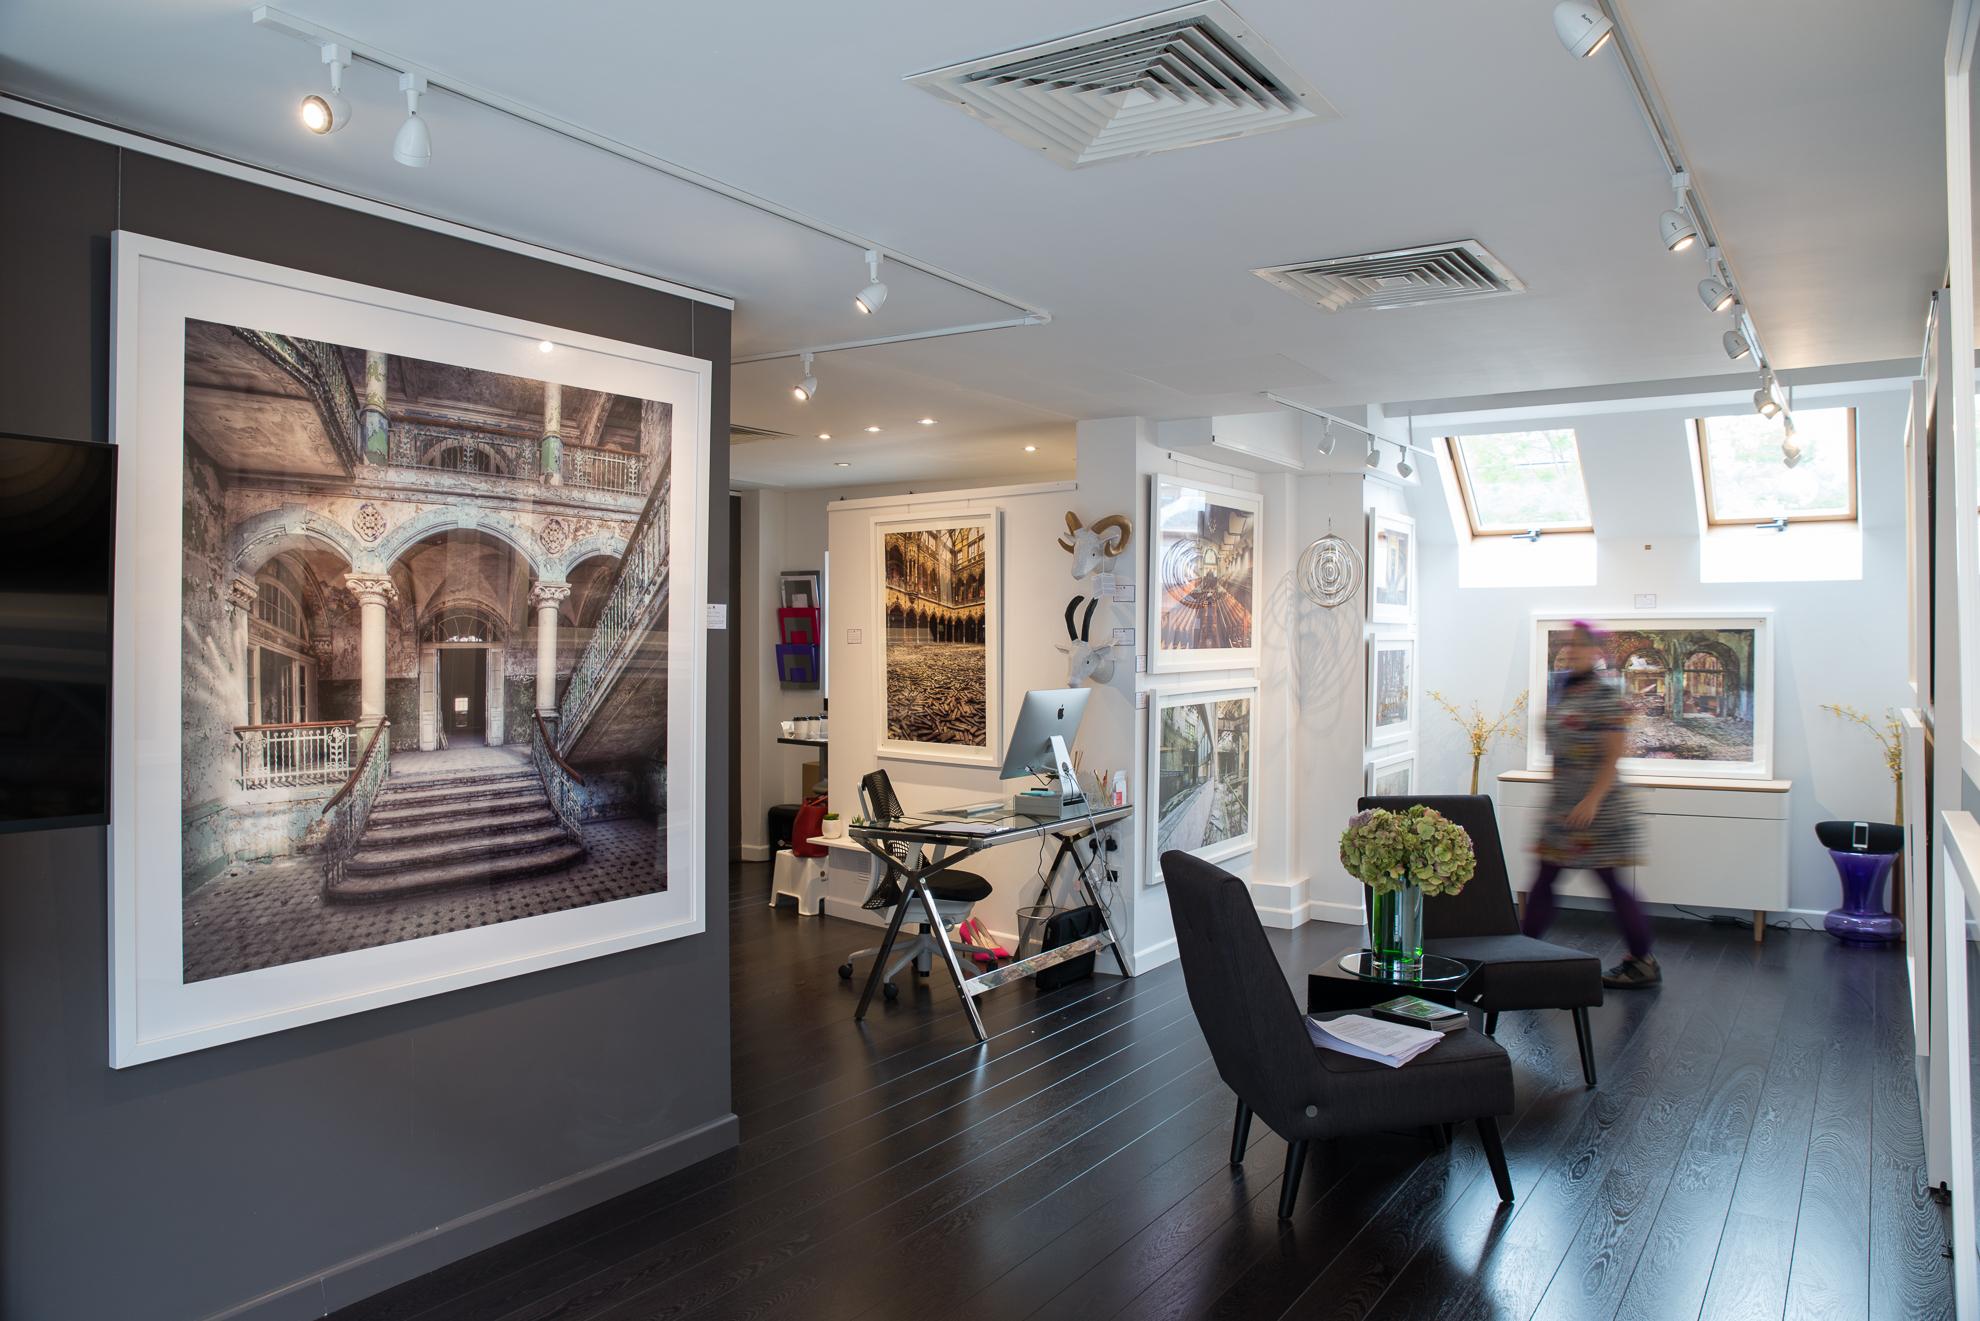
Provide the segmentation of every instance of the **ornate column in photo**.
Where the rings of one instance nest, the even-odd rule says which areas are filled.
[[[360,415],[365,461],[369,463],[385,464],[389,456],[388,423],[386,409],[386,356],[383,352],[367,350],[365,354],[363,404]]]
[[[540,463],[542,479],[548,484],[557,485],[562,484],[561,465],[562,443],[561,386],[554,382],[544,382],[544,408],[543,437],[540,449]]]
[[[530,598],[537,612],[536,711],[549,721],[557,716],[556,672],[558,613],[561,603],[570,596],[571,586],[568,582],[538,582],[532,587]]]
[[[350,574],[345,577],[345,585],[360,602],[360,728],[375,728],[385,720],[388,608],[398,597],[397,588],[388,575]]]

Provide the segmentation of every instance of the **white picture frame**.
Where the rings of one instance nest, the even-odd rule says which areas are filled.
[[[1417,565],[1420,549],[1413,517],[1371,509],[1368,516],[1367,567],[1367,617],[1372,624],[1415,624],[1417,616]]]
[[[877,753],[881,758],[976,766],[1001,765],[1003,667],[1002,663],[1001,510],[973,508],[954,512],[877,521],[873,527],[874,636],[880,644],[880,662],[874,668],[876,708],[880,715]],[[895,622],[895,589],[889,586],[888,550],[890,537],[968,529],[980,533],[982,548],[981,648],[984,683],[981,741],[958,743],[897,736],[890,694],[902,678],[893,671],[895,647],[920,640],[894,636],[907,626]],[[911,700],[904,704],[903,718],[925,716],[925,701]],[[945,609],[945,603],[929,602],[930,608]]]
[[[1147,527],[1148,669],[1154,673],[1254,669],[1259,655],[1257,620],[1261,499],[1257,494],[1159,473],[1151,478]],[[1205,560],[1221,553],[1233,563],[1228,579],[1218,579],[1203,571]],[[1211,640],[1228,637],[1239,645],[1210,645]]]
[[[1697,642],[1699,654],[1713,654],[1716,670],[1733,678],[1717,680],[1719,702],[1730,701],[1728,716],[1751,726],[1747,755],[1708,759],[1626,755],[1619,764],[1623,773],[1637,777],[1755,779],[1773,779],[1774,681],[1772,615],[1769,611],[1709,612],[1645,611],[1613,616],[1537,611],[1533,617],[1529,643],[1528,770],[1551,770],[1544,732],[1552,680],[1548,638],[1581,619],[1613,637],[1624,651],[1620,672],[1606,680],[1623,685],[1626,702],[1637,711],[1640,724],[1629,733],[1630,745],[1655,734],[1647,722],[1667,719],[1661,705],[1668,703],[1667,658],[1657,654],[1655,667],[1648,663],[1653,654]],[[1695,701],[1679,682],[1679,703]],[[1631,662],[1640,652],[1647,660],[1641,667]]]
[[[1365,765],[1364,792],[1368,797],[1389,796],[1411,796],[1417,792],[1416,779],[1417,752],[1413,747],[1403,751],[1372,759]]]
[[[1373,748],[1408,742],[1414,735],[1417,698],[1416,639],[1413,634],[1378,633],[1369,639],[1367,647],[1367,723],[1368,745]]]
[[[115,576],[109,889],[109,1063],[119,1068],[705,931],[706,711],[707,492],[712,363],[689,357],[118,231],[112,246],[112,439],[121,451]],[[186,685],[182,589],[187,321],[201,320],[671,404],[674,471],[666,534],[668,562],[682,568],[668,599],[667,718],[668,888],[651,893],[184,982],[182,875],[182,704]]]
[[[1219,862],[1251,852],[1256,842],[1257,762],[1255,727],[1259,687],[1254,681],[1233,684],[1185,686],[1151,692],[1148,706],[1146,782],[1149,804],[1144,814],[1148,885],[1164,883],[1160,860],[1163,851],[1178,847],[1208,862]],[[1214,841],[1178,845],[1175,829],[1185,824],[1170,820],[1168,783],[1176,777],[1165,747],[1165,712],[1196,707],[1207,711],[1210,727],[1201,734],[1209,743],[1200,743],[1186,792],[1196,796],[1190,804],[1176,803],[1202,818],[1202,834],[1222,832]],[[1232,802],[1217,803],[1231,765],[1224,759],[1232,757],[1244,783],[1236,804],[1243,815],[1242,829],[1231,829],[1228,822]],[[1242,747],[1218,746],[1227,734],[1241,734]],[[1234,721],[1221,707],[1242,703],[1243,715]]]

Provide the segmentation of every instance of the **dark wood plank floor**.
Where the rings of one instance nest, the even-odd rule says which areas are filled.
[[[1130,981],[1106,976],[1050,993],[1020,984],[981,1001],[991,1043],[974,1048],[952,991],[923,981],[857,1028],[849,1020],[857,989],[834,974],[847,951],[873,942],[868,928],[766,908],[767,867],[738,868],[732,920],[733,1079],[740,1148],[336,1314],[343,1321],[636,1321],[795,1317],[816,1321],[974,1314],[1018,1318],[1395,1318],[1950,1317],[1945,1215],[1925,1193],[1902,958],[1840,947],[1821,934],[1777,931],[1757,950],[1745,932],[1672,921],[1658,929],[1667,985],[1653,992],[1614,993],[1593,1018],[1603,1084],[1584,1090],[1567,1014],[1507,1014],[1498,1035],[1515,1062],[1516,1114],[1502,1123],[1518,1201],[1501,1208],[1473,1134],[1441,1150],[1417,1134],[1390,1134],[1316,1150],[1292,1225],[1275,1219],[1284,1143],[1258,1123],[1242,1168],[1228,1166],[1232,1098],[1212,1067],[1175,964]],[[1302,999],[1304,970],[1354,939],[1348,928],[1316,924],[1271,938]],[[1556,938],[1610,958],[1616,942],[1602,915],[1565,913]]]

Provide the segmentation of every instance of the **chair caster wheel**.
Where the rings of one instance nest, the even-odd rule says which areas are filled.
[[[853,975],[854,970],[852,965],[848,962],[840,965],[837,970],[838,975],[841,980],[850,981]]]
[[[883,984],[883,997],[890,1002],[897,1001],[900,994],[898,986],[891,982]]]

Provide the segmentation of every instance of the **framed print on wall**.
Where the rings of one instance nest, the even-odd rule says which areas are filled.
[[[115,1068],[704,931],[706,493],[711,363],[120,232],[113,237],[113,434],[127,479],[118,501],[112,704],[111,1063]]]
[[[883,719],[880,756],[977,765],[1001,762],[1001,675],[999,514],[993,510],[880,522],[875,525],[875,573],[881,615],[876,628],[884,653],[876,676]]]
[[[1150,672],[1253,667],[1257,664],[1258,644],[1254,615],[1257,575],[1256,557],[1260,502],[1256,494],[1208,486],[1159,474],[1151,480],[1150,594]]]
[[[1160,858],[1165,851],[1180,850],[1212,862],[1250,851],[1254,840],[1255,776],[1254,731],[1256,685],[1225,688],[1163,691],[1151,694],[1147,783],[1155,789],[1154,812],[1147,813],[1151,883],[1162,881]]]
[[[1377,635],[1368,642],[1368,725],[1370,746],[1381,746],[1407,741],[1414,731],[1415,638],[1401,635]]]
[[[1628,716],[1622,771],[1636,775],[1765,779],[1772,776],[1773,692],[1771,618],[1765,611],[1740,614],[1636,612],[1624,617],[1586,619],[1604,635],[1596,679],[1614,688]],[[1574,615],[1535,615],[1530,650],[1528,768],[1550,770],[1546,721],[1567,677],[1562,655],[1570,639]]]
[[[1375,623],[1414,623],[1416,619],[1416,545],[1414,520],[1406,516],[1371,510],[1369,515],[1368,568],[1368,619]]]
[[[1393,797],[1414,795],[1416,791],[1415,775],[1416,755],[1414,749],[1385,757],[1377,758],[1368,763],[1365,773],[1365,793],[1371,797]]]

